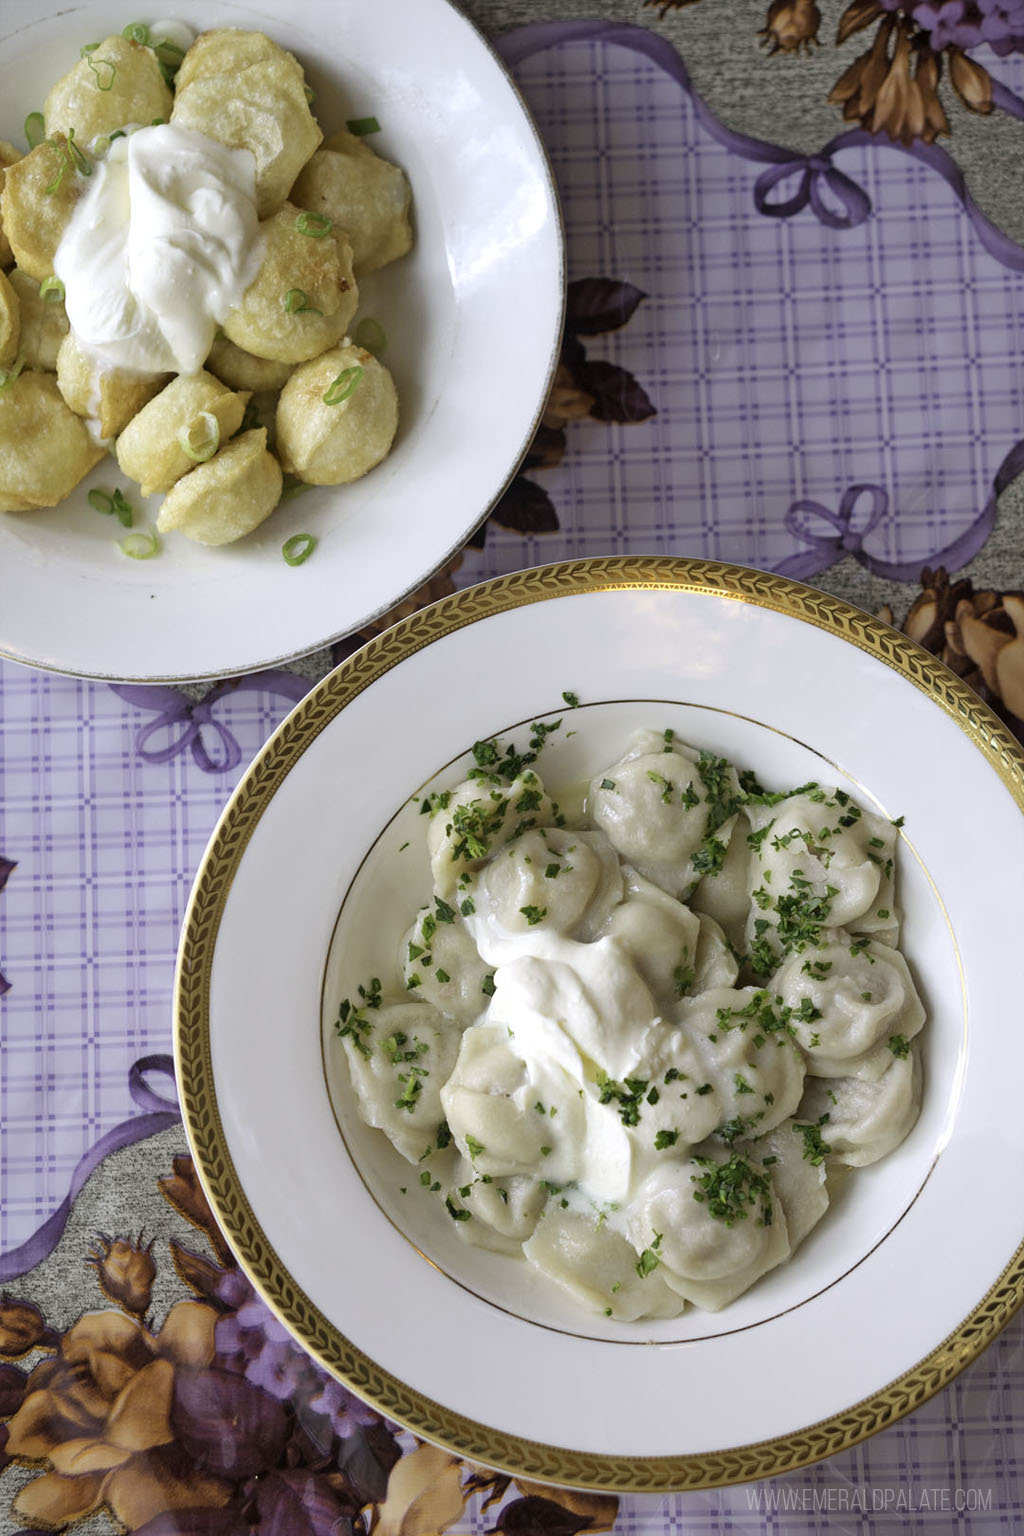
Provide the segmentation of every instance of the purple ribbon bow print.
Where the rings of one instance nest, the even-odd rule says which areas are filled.
[[[873,560],[862,548],[863,540],[887,515],[889,508],[888,494],[881,486],[865,483],[850,486],[841,497],[838,513],[813,500],[801,499],[792,503],[784,519],[786,529],[810,547],[805,551],[787,558],[776,570],[781,574],[805,580],[821,573],[847,552],[877,575],[894,575],[897,567]],[[854,519],[858,504],[864,501],[855,527]],[[829,533],[823,532],[822,525],[835,531]]]
[[[174,688],[150,685],[110,685],[113,692],[126,702],[140,708],[158,711],[157,716],[138,729],[135,747],[144,761],[155,764],[164,763],[189,750],[198,766],[206,773],[230,771],[242,760],[242,749],[230,730],[213,713],[214,706],[225,696],[242,691],[266,691],[298,703],[310,689],[311,682],[290,672],[266,671],[245,677],[229,679],[216,684],[201,700],[196,701]],[[204,737],[205,732],[213,733],[220,748],[211,752]],[[150,742],[161,733],[167,733],[168,738],[163,745],[151,746]]]
[[[809,205],[821,224],[834,229],[851,229],[869,217],[873,206],[867,193],[850,177],[834,167],[827,148],[819,154],[787,158],[765,170],[756,180],[753,193],[756,208],[762,215],[786,219],[798,213]],[[786,184],[796,182],[789,196],[772,201],[770,194],[778,188],[784,191]]]

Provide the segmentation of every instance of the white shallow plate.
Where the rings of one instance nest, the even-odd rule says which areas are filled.
[[[222,549],[206,550],[175,534],[164,539],[160,556],[140,563],[119,553],[116,524],[87,506],[88,489],[121,485],[150,524],[160,499],[147,508],[111,459],[103,462],[59,509],[30,514],[0,514],[0,654],[31,665],[86,676],[154,682],[216,677],[260,668],[303,654],[358,628],[415,589],[461,546],[509,481],[534,433],[557,357],[564,289],[561,219],[545,154],[513,84],[480,36],[447,0],[299,0],[284,6],[226,0],[182,0],[166,13],[125,0],[41,7],[36,0],[5,0],[0,10],[0,137],[24,146],[23,123],[86,44],[136,21],[154,22],[169,14],[195,29],[230,26],[262,30],[297,55],[316,94],[314,111],[328,136],[350,118],[375,115],[383,127],[372,146],[405,168],[413,189],[416,244],[411,255],[364,280],[357,319],[370,315],[384,325],[402,410],[399,434],[390,457],[369,476],[347,488],[309,490],[284,505],[252,537]],[[281,559],[281,544],[295,532],[311,532],[321,542],[308,563],[292,569]]]
[[[288,1327],[326,1366],[387,1414],[457,1453],[535,1480],[639,1492],[748,1480],[804,1464],[860,1441],[936,1392],[989,1342],[1024,1299],[1024,1192],[994,1171],[1022,1166],[1024,1127],[1018,1108],[1024,1046],[1007,994],[1019,943],[1019,871],[1024,861],[1024,754],[973,693],[904,636],[834,599],[774,576],[701,562],[607,558],[543,568],[472,588],[413,616],[357,653],[310,694],[271,739],[230,802],[198,873],[183,935],[176,996],[176,1052],[185,1122],[206,1191],[244,1267]],[[927,1006],[924,1109],[909,1139],[884,1162],[857,1173],[797,1256],[724,1311],[651,1324],[617,1325],[579,1313],[525,1274],[525,1266],[469,1248],[354,1115],[332,1027],[339,999],[374,974],[387,975],[426,881],[417,793],[458,780],[473,741],[497,735],[524,745],[533,719],[561,719],[537,767],[553,788],[608,765],[637,725],[672,726],[690,742],[728,755],[775,788],[812,778],[840,785],[888,817],[905,816],[899,861],[905,948]]]

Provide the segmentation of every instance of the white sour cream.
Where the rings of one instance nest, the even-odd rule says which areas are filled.
[[[54,272],[64,284],[67,314],[78,339],[104,366],[149,373],[198,371],[208,354],[218,325],[252,282],[259,267],[261,246],[255,195],[255,159],[249,150],[231,150],[200,133],[170,123],[139,129],[113,143],[107,156],[96,164],[91,181],[76,206],[55,257]]]

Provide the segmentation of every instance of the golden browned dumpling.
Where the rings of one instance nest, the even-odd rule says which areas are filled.
[[[405,254],[412,246],[412,231],[409,216],[411,193],[405,172],[377,154],[363,138],[342,129],[317,150],[298,177],[290,196],[303,207],[330,217],[337,227],[345,230],[352,245],[354,269],[357,276],[373,271]]]
[[[141,374],[122,369],[105,369],[80,345],[74,332],[69,332],[60,345],[57,360],[57,379],[61,394],[70,408],[80,416],[95,422],[99,437],[106,440],[116,437],[142,408],[167,382],[169,374]]]
[[[86,150],[93,139],[129,125],[148,126],[156,120],[167,121],[174,100],[151,48],[118,35],[111,35],[84,56],[53,86],[44,104],[45,131],[48,136],[58,132],[69,134],[73,128],[77,144]]]
[[[223,45],[213,53],[218,70],[189,67],[189,53],[181,66],[186,80],[176,88],[171,121],[201,132],[230,148],[251,149],[256,161],[257,207],[262,219],[281,207],[299,171],[322,141],[322,132],[310,112],[302,68],[291,54],[264,38],[258,57],[247,59],[246,44],[235,44],[243,49],[236,69],[231,47]]]
[[[281,392],[276,419],[276,448],[284,470],[311,484],[330,485],[347,483],[363,476],[387,455],[399,422],[397,397],[390,372],[364,349],[348,343],[299,366]]]
[[[6,237],[18,266],[40,282],[53,273],[55,253],[83,187],[83,179],[77,168],[81,161],[81,154],[63,134],[56,134],[52,142],[45,141],[6,169],[0,200],[0,217]]]
[[[0,390],[0,511],[28,511],[58,505],[103,456],[104,450],[91,439],[83,421],[65,404],[52,374],[25,371]]]
[[[204,457],[212,457],[220,443],[226,443],[241,425],[249,395],[233,392],[207,371],[192,375],[179,375],[148,402],[128,424],[116,442],[116,454],[121,471],[139,483],[143,496],[167,491]]]
[[[248,391],[254,394],[279,391],[293,371],[293,365],[254,356],[224,337],[215,341],[206,362],[206,368],[231,389]]]
[[[13,145],[7,141],[0,140],[0,195],[2,193],[7,167],[13,164],[22,157],[21,152]],[[3,230],[2,221],[0,219],[0,268],[9,268],[14,262],[14,256]]]
[[[342,232],[335,234],[328,222],[288,203],[260,226],[265,248],[259,271],[238,305],[229,311],[222,322],[226,338],[250,353],[283,363],[299,363],[314,357],[337,344],[344,335],[358,304],[358,292],[352,269],[351,250]]]
[[[294,64],[300,78],[304,81],[304,75],[301,67],[292,55],[288,54],[263,33],[235,28],[215,28],[200,33],[189,47],[175,77],[176,90],[181,90],[198,77],[236,74],[253,64],[277,57],[284,53]]]
[[[238,435],[207,462],[199,465],[175,484],[163,500],[156,526],[161,533],[177,530],[203,545],[217,546],[232,542],[251,532],[271,514],[280,499],[283,481],[279,463],[266,448],[267,432],[263,427]]]
[[[18,297],[20,316],[20,351],[24,368],[56,373],[59,348],[69,329],[69,323],[60,290],[51,291],[45,296],[41,293],[40,283],[16,266],[8,273],[9,280]]]
[[[4,273],[0,270],[0,369],[8,369],[15,361],[19,352],[21,323],[20,316],[20,305],[17,292]]]

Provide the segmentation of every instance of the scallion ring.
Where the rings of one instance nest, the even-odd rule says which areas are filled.
[[[294,227],[301,234],[318,239],[323,238],[330,234],[333,228],[333,221],[329,216],[306,211],[302,211],[296,218]]]
[[[291,566],[297,566],[305,562],[313,552],[318,542],[314,536],[308,533],[300,533],[290,537],[282,546],[282,555],[286,563]]]
[[[295,498],[310,489],[310,484],[285,474],[283,478],[283,487],[280,499],[282,503]]]
[[[94,488],[88,492],[87,499],[90,506],[98,512],[108,515],[113,513],[112,497],[98,488]]]
[[[285,295],[284,306],[286,313],[310,313],[322,315],[321,310],[309,304],[307,294],[299,288],[293,288]]]
[[[97,42],[82,45],[80,49],[80,57],[84,59],[100,48],[100,44]]]
[[[130,534],[119,542],[118,546],[123,553],[130,558],[140,560],[149,559],[158,553],[160,547],[156,534],[149,530],[140,530]]]
[[[149,27],[145,23],[137,22],[126,25],[122,30],[122,37],[129,41],[145,45],[149,44],[151,36]]]
[[[45,121],[42,113],[37,111],[31,113],[26,117],[24,125],[24,134],[30,149],[37,147],[45,140]]]
[[[44,279],[40,285],[39,292],[41,298],[51,303],[62,302],[65,297],[65,285],[56,275],[50,275]]]
[[[212,412],[202,411],[178,434],[178,443],[183,452],[195,463],[204,463],[213,457],[220,445],[220,427],[218,419]]]
[[[175,78],[185,54],[185,49],[166,39],[152,41],[151,45],[154,51],[161,74],[167,87],[174,88]]]
[[[97,488],[88,491],[87,501],[93,509],[105,515],[114,515],[125,529],[133,526],[133,509],[120,489],[115,489],[111,495]]]
[[[375,319],[371,317],[366,317],[360,321],[354,336],[354,340],[357,345],[376,355],[380,353],[386,349],[388,338],[383,326]]]
[[[96,78],[96,88],[102,92],[107,92],[112,89],[117,73],[116,67],[112,61],[103,58],[95,59],[90,55],[86,55],[86,62]]]
[[[341,371],[331,384],[322,397],[323,401],[330,406],[338,405],[349,398],[358,386],[365,371],[363,365],[355,365]]]
[[[349,132],[356,136],[364,136],[381,131],[379,122],[375,116],[368,116],[363,118],[348,120],[346,126]]]

